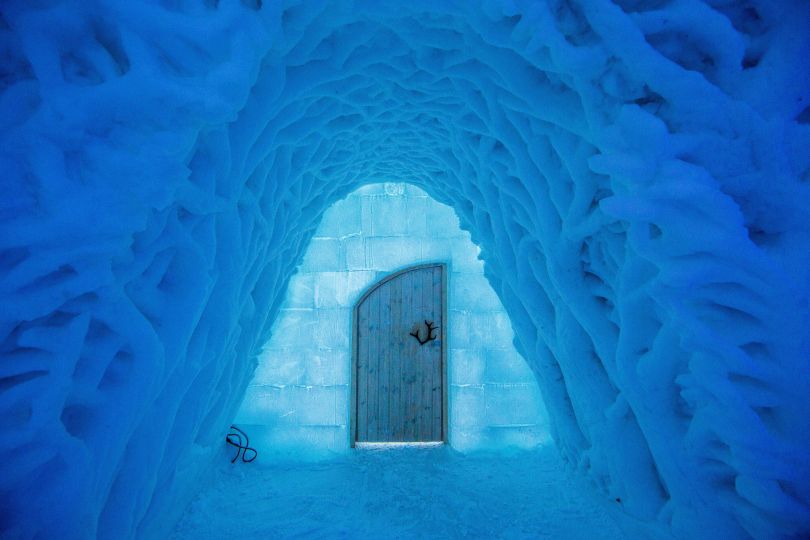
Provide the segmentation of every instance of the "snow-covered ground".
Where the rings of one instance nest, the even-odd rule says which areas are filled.
[[[192,502],[171,537],[176,540],[238,538],[525,538],[567,540],[600,540],[658,538],[622,512],[617,502],[599,498],[582,477],[568,472],[553,446],[511,455],[463,455],[445,446],[422,448],[407,447],[358,450],[335,460],[322,462],[229,464],[218,471],[207,489]]]

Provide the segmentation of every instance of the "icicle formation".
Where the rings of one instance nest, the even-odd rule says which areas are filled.
[[[436,0],[331,2],[161,1],[36,2],[5,0],[1,14],[0,167],[4,189],[0,204],[0,424],[0,523],[5,535],[116,538],[161,536],[198,484],[236,410],[289,278],[324,208],[362,183],[381,180],[413,182],[455,208],[481,248],[491,280],[512,318],[519,346],[538,372],[561,451],[631,513],[666,524],[679,536],[776,538],[810,530],[810,434],[808,430],[808,215],[810,168],[807,2],[626,0],[441,2]]]

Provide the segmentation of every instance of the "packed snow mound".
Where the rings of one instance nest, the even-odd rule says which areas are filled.
[[[775,538],[810,532],[809,310],[810,71],[803,68],[810,51],[810,3],[799,1],[649,0],[359,1],[163,0],[154,2],[5,0],[0,11],[0,171],[0,295],[0,526],[7,537],[146,537],[163,535],[211,465],[245,390],[290,278],[325,208],[360,185],[375,181],[410,181],[453,208],[482,251],[488,277],[510,315],[519,349],[538,374],[558,446],[566,457],[634,515],[668,525],[678,537]]]

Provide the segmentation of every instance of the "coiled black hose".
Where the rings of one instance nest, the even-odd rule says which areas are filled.
[[[231,431],[226,437],[226,442],[231,445],[237,447],[237,453],[231,461],[232,464],[241,456],[243,462],[249,463],[255,460],[258,454],[257,451],[249,446],[249,440],[247,434],[243,431],[232,424],[230,427]],[[248,452],[252,452],[252,457],[248,458]]]

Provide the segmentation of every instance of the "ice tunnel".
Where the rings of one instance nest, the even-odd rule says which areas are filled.
[[[799,538],[810,534],[810,303],[810,69],[810,5],[800,0],[606,0],[366,1],[156,0],[152,2],[5,0],[0,7],[0,164],[3,192],[0,202],[0,532],[4,538],[157,538],[166,532],[223,450],[223,438],[242,401],[294,273],[326,209],[362,185],[374,182],[409,182],[452,209],[481,251],[487,279],[508,314],[518,350],[536,375],[558,451],[602,493],[639,520],[658,523],[678,538]]]

